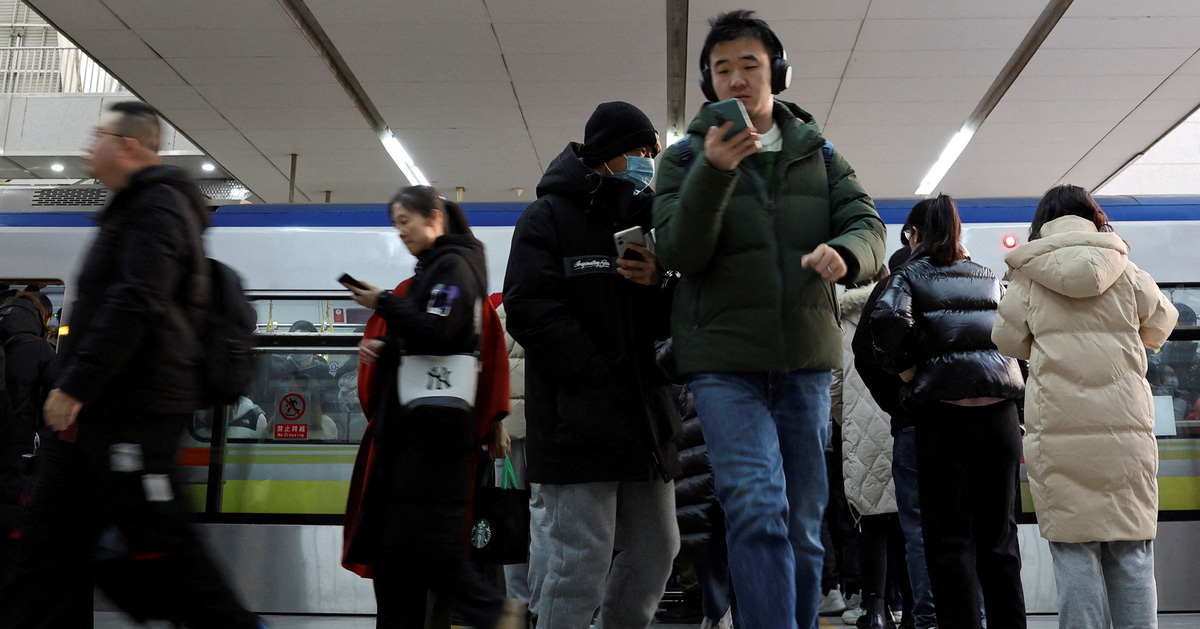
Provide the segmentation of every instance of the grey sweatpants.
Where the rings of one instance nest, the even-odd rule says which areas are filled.
[[[1131,541],[1072,543],[1050,542],[1059,602],[1059,629],[1093,629],[1111,626],[1115,629],[1157,629],[1157,604],[1152,541]]]
[[[590,626],[595,609],[601,609],[597,629],[644,629],[651,623],[672,568],[673,560],[679,549],[679,536],[675,513],[674,484],[655,480],[644,482],[609,482],[562,485],[541,484],[538,488],[545,510],[546,539],[544,547],[535,551],[545,556],[531,558],[531,564],[543,563],[545,570],[536,604],[539,629],[578,629]]]

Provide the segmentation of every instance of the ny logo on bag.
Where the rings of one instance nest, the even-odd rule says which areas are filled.
[[[427,373],[428,377],[427,390],[436,390],[447,389],[451,387],[450,377],[451,371],[443,366],[438,366],[431,369]]]

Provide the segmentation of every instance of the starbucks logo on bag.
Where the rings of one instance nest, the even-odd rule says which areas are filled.
[[[491,525],[487,519],[481,519],[475,523],[472,529],[471,541],[474,548],[481,549],[488,545],[491,539],[492,535]]]

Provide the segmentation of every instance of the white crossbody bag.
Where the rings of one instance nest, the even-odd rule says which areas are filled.
[[[480,362],[474,354],[457,354],[445,356],[421,355],[406,355],[402,357],[397,379],[400,403],[409,411],[424,407],[439,407],[465,411],[473,410],[475,404]]]

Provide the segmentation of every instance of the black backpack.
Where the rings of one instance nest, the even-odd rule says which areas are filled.
[[[256,312],[246,299],[241,279],[231,267],[210,258],[201,257],[207,268],[208,300],[199,303],[200,309],[196,330],[201,351],[200,360],[200,401],[203,408],[233,404],[249,391],[254,371],[253,349],[257,320]]]
[[[193,246],[195,263],[187,299],[193,311],[192,320],[194,324],[200,349],[199,364],[200,371],[199,400],[202,408],[234,404],[250,390],[254,372],[254,360],[252,351],[258,316],[247,300],[241,279],[237,272],[228,266],[205,255],[198,217],[185,206],[182,211],[188,226]],[[180,190],[186,201],[188,195]]]

